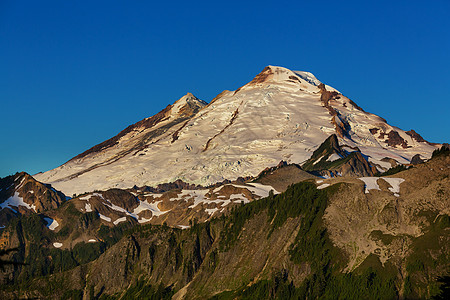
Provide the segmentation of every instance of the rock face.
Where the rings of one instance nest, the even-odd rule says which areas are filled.
[[[304,170],[309,171],[316,175],[325,177],[344,176],[372,176],[377,173],[376,168],[371,166],[367,160],[358,149],[351,149],[350,147],[340,146],[336,135],[332,135],[321,144],[317,150],[315,150],[311,158],[302,166]],[[345,148],[349,150],[344,150]]]
[[[424,162],[424,161],[425,160],[421,159],[420,154],[415,154],[417,155],[414,155],[411,159],[410,163],[414,165],[420,164]]]
[[[208,104],[188,94],[156,115],[130,126],[114,137],[84,152],[58,168],[34,176],[38,180],[48,183],[69,195],[113,188],[130,188],[134,186],[154,186],[179,180],[190,184],[206,186],[227,180],[234,180],[239,177],[254,177],[267,167],[275,166],[280,161],[301,165],[310,158],[315,150],[332,134],[336,134],[339,144],[358,149],[367,160],[381,171],[389,167],[381,160],[388,157],[402,164],[408,164],[413,155],[418,154],[427,159],[437,147],[421,140],[418,136],[389,125],[383,118],[366,112],[335,89],[321,82],[310,72],[293,71],[280,67],[268,66],[249,83],[234,91],[224,91]],[[346,170],[356,170],[353,165]],[[355,155],[355,164],[360,159]]]
[[[49,186],[36,181],[32,176],[24,172],[3,178],[0,178],[0,227],[4,226],[14,217],[21,214],[33,213],[39,213],[57,208],[66,201],[65,195],[55,190]]]

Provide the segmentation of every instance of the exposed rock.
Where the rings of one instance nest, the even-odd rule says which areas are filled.
[[[369,129],[369,130],[372,135],[375,135],[378,131],[380,129],[376,128],[373,128]]]
[[[378,172],[374,166],[371,166],[364,156],[360,153],[358,149],[348,154],[341,147],[338,142],[337,136],[334,134],[328,138],[314,151],[312,156],[302,165],[303,169],[310,172],[315,175],[320,176],[334,177],[337,176],[372,176]],[[332,154],[336,155],[341,158],[330,161],[329,159]]]
[[[385,142],[389,145],[387,146],[395,147],[398,145],[402,146],[403,148],[407,148],[408,146],[407,142],[401,137],[397,131],[392,130],[388,133],[388,137],[386,141]],[[381,137],[381,134],[380,135]]]
[[[116,205],[127,210],[127,211],[131,211],[135,208],[136,208],[139,202],[137,198],[137,197],[126,191],[119,189],[111,189],[101,193],[104,198],[108,200],[115,205]]]
[[[339,136],[339,137],[343,138],[348,135],[350,129],[350,125],[345,120],[341,118],[339,113],[329,104],[330,100],[338,98],[339,93],[335,91],[328,91],[322,82],[318,87],[320,89],[321,97],[321,101],[324,106],[329,112],[332,117],[331,121],[335,128],[336,132]],[[353,104],[356,106],[356,104],[352,103]]]
[[[424,142],[430,144],[432,143],[430,143],[424,139],[423,138],[423,137],[412,129],[410,131],[406,131],[405,133],[412,137],[414,139],[418,142]]]
[[[239,111],[239,106],[233,113],[231,118],[229,122],[220,132],[216,134],[207,141],[205,146],[202,152],[204,152],[209,148],[211,141],[221,134],[229,127],[233,124],[238,115]],[[241,104],[242,106],[242,101]]]
[[[413,156],[410,162],[411,164],[415,165],[423,163],[424,161],[425,160],[421,159],[420,154],[417,154]]]
[[[390,163],[392,168],[393,167],[394,167],[398,165],[398,163],[395,159],[387,157],[386,157],[382,159],[381,160],[381,161]]]
[[[161,193],[176,189],[186,189],[191,190],[203,188],[202,186],[193,184],[187,183],[180,179],[177,180],[173,182],[169,183],[167,183],[159,184],[156,188],[147,186],[145,187],[139,188],[140,191],[146,192],[157,193]]]
[[[30,212],[30,208],[34,212],[41,213],[49,210],[58,208],[66,199],[65,195],[60,192],[55,190],[49,185],[44,184],[37,181],[31,176],[25,172],[21,172],[4,178],[0,178],[0,203],[3,203],[12,197],[22,199],[24,203],[30,206],[29,208],[22,206],[13,206],[13,209],[22,213],[26,213]],[[12,210],[5,207],[0,211],[0,215],[4,214],[11,215],[7,212]]]
[[[268,66],[264,68],[262,72],[255,76],[255,78],[248,84],[250,85],[254,85],[256,84],[265,82],[269,77],[269,76],[273,74],[273,70]]]
[[[317,177],[305,171],[299,166],[295,164],[288,164],[281,167],[276,167],[267,169],[259,174],[259,175],[255,181],[262,184],[272,186],[276,191],[281,192],[285,191],[291,184],[297,183],[305,180],[310,179],[316,178]]]

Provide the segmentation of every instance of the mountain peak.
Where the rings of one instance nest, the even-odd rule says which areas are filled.
[[[183,115],[187,114],[190,115],[193,113],[195,113],[202,108],[208,104],[204,101],[199,99],[192,94],[193,93],[188,92],[188,93],[175,102],[172,106],[171,110],[171,114],[172,116],[177,115]]]
[[[247,86],[253,86],[261,84],[285,84],[298,86],[299,85],[301,89],[313,91],[318,92],[317,88],[321,83],[312,73],[304,71],[294,71],[280,66],[276,66],[268,65],[258,74],[254,78]]]

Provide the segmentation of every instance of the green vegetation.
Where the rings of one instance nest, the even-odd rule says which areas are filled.
[[[321,190],[317,190],[313,183],[305,181],[294,185],[289,186],[285,192],[279,195],[274,196],[272,195],[263,199],[249,203],[245,205],[233,208],[226,220],[225,227],[222,231],[221,238],[221,250],[223,251],[233,246],[239,235],[246,221],[265,210],[268,214],[269,220],[272,224],[269,233],[269,237],[273,230],[282,226],[289,217],[296,217],[304,213],[310,209],[309,205],[313,202],[320,198],[322,205],[326,205],[326,192]]]
[[[145,280],[141,279],[134,283],[134,285],[127,289],[124,294],[117,294],[112,296],[104,294],[97,299],[102,300],[107,300],[120,299],[122,300],[135,299],[162,300],[171,299],[174,294],[174,290],[173,290],[172,286],[165,287],[161,284],[157,286],[154,286],[145,282]]]
[[[417,238],[408,237],[408,241],[412,241],[411,254],[406,260],[404,278],[402,283],[397,268],[389,260],[382,265],[377,256],[371,254],[352,272],[342,273],[348,261],[345,253],[333,245],[329,237],[323,218],[330,197],[339,190],[348,188],[346,183],[336,184],[319,191],[313,182],[305,181],[291,186],[283,193],[276,196],[272,193],[266,198],[233,208],[228,216],[222,216],[205,223],[192,222],[190,230],[182,230],[162,225],[136,225],[126,222],[113,227],[101,225],[96,213],[81,214],[68,204],[65,208],[70,220],[58,233],[49,231],[40,215],[22,216],[14,225],[19,236],[20,246],[15,260],[20,261],[21,256],[30,266],[22,267],[21,274],[15,285],[8,286],[7,289],[27,291],[28,287],[39,284],[39,292],[46,298],[54,288],[63,294],[56,296],[66,299],[81,299],[82,291],[74,289],[62,292],[60,286],[72,286],[64,276],[47,276],[53,273],[65,271],[94,260],[109,247],[124,237],[133,238],[142,256],[149,255],[145,268],[139,268],[136,274],[131,266],[139,260],[132,260],[124,266],[132,279],[141,276],[126,291],[113,295],[106,295],[101,291],[94,295],[94,287],[87,287],[93,297],[103,299],[169,299],[175,294],[174,287],[164,285],[165,278],[160,274],[161,267],[169,269],[179,282],[189,283],[200,269],[204,273],[200,276],[207,276],[220,269],[219,262],[235,246],[244,227],[251,218],[263,216],[267,223],[262,238],[278,234],[278,230],[291,218],[300,223],[299,229],[289,249],[290,260],[302,270],[307,270],[304,280],[294,285],[293,277],[298,279],[298,275],[290,274],[291,270],[285,269],[263,274],[260,280],[248,286],[253,278],[246,278],[238,283],[244,282],[240,288],[215,295],[212,299],[396,299],[402,293],[408,298],[428,298],[445,299],[445,293],[448,289],[448,277],[442,277],[439,282],[436,277],[449,272],[448,229],[450,225],[450,217],[446,215],[437,216],[436,211],[417,211],[416,216],[426,220],[425,234]],[[97,243],[79,243],[70,250],[56,249],[50,245],[53,241],[76,234],[82,228],[98,228],[96,235],[102,241]],[[379,240],[388,246],[396,237],[375,229],[369,236],[374,240]],[[130,255],[128,249],[122,253],[127,260]],[[155,279],[164,281],[159,285],[149,281]]]
[[[69,300],[67,299],[76,300],[82,300],[83,298],[83,291],[79,290],[68,290],[64,292],[64,294],[59,298],[62,300]]]
[[[379,240],[383,242],[383,244],[388,245],[394,240],[395,236],[389,234],[385,234],[380,230],[375,230],[371,232],[369,236],[372,240]]]
[[[449,148],[447,144],[447,147],[444,146],[439,149],[434,150],[432,154],[432,158],[438,157],[441,156],[446,156],[450,155],[450,146]]]
[[[76,210],[72,203],[66,203],[63,208],[66,216],[64,226],[57,232],[48,229],[44,220],[44,215],[36,214],[24,215],[11,221],[9,228],[16,233],[19,241],[19,245],[11,260],[16,263],[14,275],[10,282],[14,284],[23,284],[32,279],[37,277],[44,276],[59,272],[63,272],[96,259],[100,255],[108,248],[114,244],[129,230],[132,225],[126,222],[120,224],[112,228],[102,225],[98,231],[98,235],[103,242],[89,243],[79,242],[71,249],[62,249],[56,248],[52,245],[54,241],[62,242],[69,237],[73,239],[80,235],[83,230],[99,224],[99,217],[95,212],[83,214]]]
[[[386,171],[382,173],[381,173],[374,175],[379,177],[383,176],[387,176],[395,174],[408,169],[412,168],[412,166],[408,167],[400,164],[393,167],[392,167]]]
[[[129,234],[130,230],[133,225],[127,222],[121,222],[121,223],[113,227],[106,226],[102,224],[101,224],[99,229],[98,229],[97,233],[100,239],[106,244],[108,248],[119,241],[122,237]]]
[[[284,270],[269,280],[261,280],[249,287],[243,287],[241,290],[222,292],[211,299],[354,299],[395,299],[399,295],[395,282],[395,272],[382,267],[378,259],[370,256],[355,272],[345,274],[341,273],[345,262],[345,258],[342,252],[332,244],[322,220],[329,196],[343,185],[335,185],[323,190],[317,190],[313,184],[308,182],[303,182],[289,187],[285,193],[248,204],[233,210],[226,228],[223,232],[223,240],[227,242],[226,248],[230,247],[236,239],[245,221],[252,216],[267,208],[272,230],[283,225],[287,218],[301,216],[301,225],[295,241],[291,246],[290,253],[292,261],[300,265],[308,265],[311,270],[310,274],[299,287],[295,287],[292,281],[288,280],[288,271]]]
[[[405,296],[411,298],[422,298],[437,297],[445,287],[445,281],[437,282],[436,277],[440,274],[450,274],[450,268],[449,263],[450,259],[450,253],[444,250],[449,248],[447,243],[449,239],[450,215],[439,215],[424,234],[414,240],[411,246],[411,255],[407,258],[406,265],[406,270],[408,274],[407,284],[404,291]]]
[[[341,274],[332,277],[327,281],[319,285],[315,283],[311,285],[305,284],[298,288],[293,285],[292,281],[288,281],[288,273],[284,270],[275,275],[271,280],[262,280],[248,287],[235,291],[229,291],[218,294],[209,299],[218,300],[245,299],[318,299],[395,299],[398,297],[394,283],[394,278],[387,278],[377,271],[371,268],[367,268],[360,276],[353,273]],[[308,283],[313,283],[309,280]]]
[[[105,251],[106,247],[106,246],[103,242],[87,243],[82,242],[75,245],[72,250],[73,256],[77,263],[81,265],[81,264],[85,264],[96,259],[99,255]]]

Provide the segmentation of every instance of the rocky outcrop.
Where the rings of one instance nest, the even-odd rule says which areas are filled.
[[[433,145],[433,144],[427,141],[419,134],[412,129],[410,131],[406,131],[405,133],[412,137],[414,139],[418,142],[423,142],[428,144]]]
[[[269,77],[271,75],[273,75],[273,69],[268,66],[267,66],[258,74],[254,77],[254,79],[247,85],[254,85],[265,82]]]
[[[9,220],[12,215],[25,214],[32,212],[40,213],[57,208],[66,201],[65,195],[54,189],[49,185],[44,184],[37,181],[31,176],[25,172],[21,172],[4,178],[0,178],[0,204],[1,208],[0,213],[0,225],[6,225],[2,224],[5,218]]]
[[[314,151],[312,156],[302,166],[303,169],[310,172],[315,175],[331,177],[338,176],[371,176],[377,173],[376,167],[370,165],[364,156],[358,150],[349,153],[343,150],[338,141],[337,136],[333,134],[328,138]]]
[[[343,138],[347,136],[350,129],[350,125],[340,116],[339,112],[330,105],[330,101],[334,99],[339,99],[339,93],[335,91],[328,91],[322,82],[318,87],[320,89],[321,97],[320,99],[323,105],[329,112],[332,117],[331,121],[335,128],[336,132],[339,136],[339,137]]]
[[[370,165],[360,152],[353,152],[348,155],[340,165],[324,170],[317,170],[311,173],[323,177],[350,176],[352,177],[357,176],[373,176],[378,173],[376,167]]]
[[[138,268],[137,264],[139,261],[141,253],[141,248],[135,237],[132,235],[124,239],[119,243],[113,246],[108,252],[103,255],[96,261],[92,265],[87,280],[88,284],[94,287],[94,295],[98,295],[103,293],[112,294],[122,291],[129,286],[134,276],[134,274]]]
[[[408,146],[407,141],[402,138],[397,131],[391,130],[388,134],[385,142],[389,145],[387,146],[393,147],[400,146],[404,148],[408,148]]]
[[[203,188],[202,186],[193,184],[187,183],[180,179],[177,180],[169,183],[158,184],[157,187],[151,187],[147,186],[139,188],[135,188],[136,191],[146,192],[159,193],[163,193],[171,190],[178,189],[189,189],[191,190]]]
[[[415,165],[423,163],[425,161],[421,158],[420,154],[417,154],[413,156],[410,162],[413,165]]]

